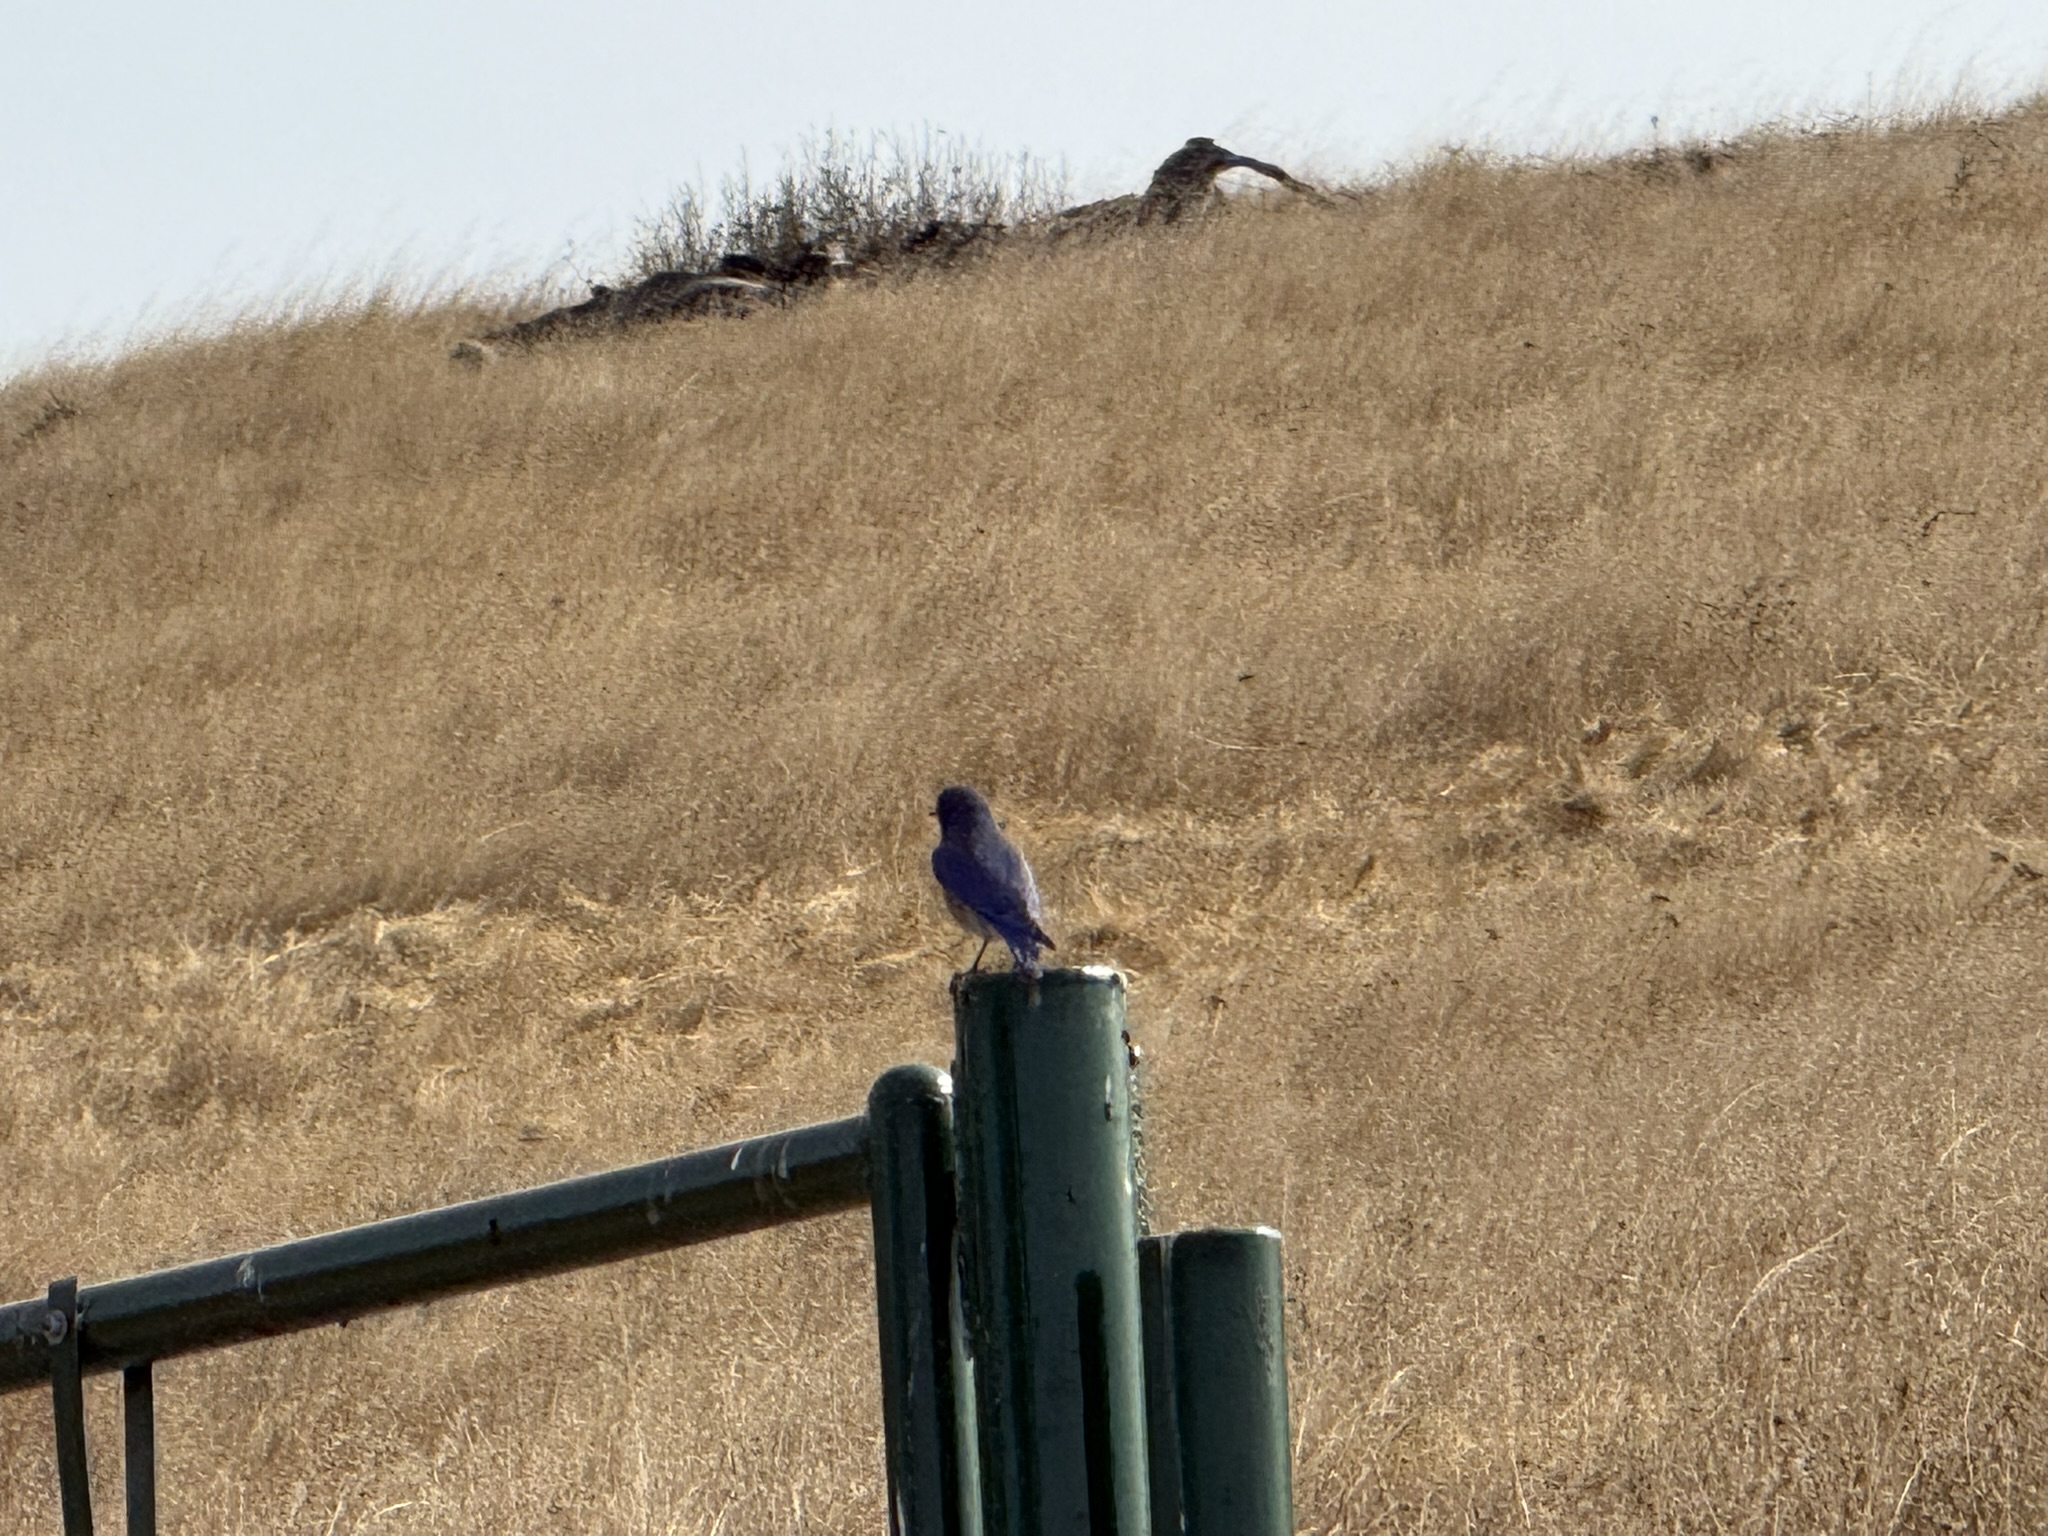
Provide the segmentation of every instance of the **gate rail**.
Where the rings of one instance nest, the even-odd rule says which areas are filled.
[[[153,1536],[156,1526],[153,1363],[161,1359],[350,1320],[373,1313],[869,1205],[869,1118],[855,1116],[82,1288],[73,1277],[55,1281],[45,1298],[0,1306],[0,1394],[50,1386],[65,1536],[89,1536],[93,1529],[83,1417],[82,1375],[119,1369],[123,1372],[125,1517],[128,1536]],[[932,1113],[950,1094],[943,1073],[907,1066],[884,1075],[914,1112]],[[882,1317],[884,1358],[906,1346],[906,1327],[920,1326],[932,1303],[913,1294],[898,1301],[907,1321]]]
[[[77,1290],[77,1365],[88,1374],[360,1317],[379,1311],[864,1206],[868,1200],[866,1118],[857,1116],[391,1219]],[[0,1394],[46,1384],[70,1325],[51,1321],[62,1312],[43,1299],[0,1305]]]

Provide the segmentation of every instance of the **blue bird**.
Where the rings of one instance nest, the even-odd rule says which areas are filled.
[[[990,941],[1000,938],[1012,951],[1017,971],[1035,980],[1042,972],[1038,950],[1057,947],[1041,926],[1041,907],[1032,871],[1020,851],[1002,834],[984,798],[970,787],[952,786],[940,792],[935,813],[940,825],[941,842],[932,852],[932,868],[951,914],[965,931],[983,941],[970,970],[977,969]]]

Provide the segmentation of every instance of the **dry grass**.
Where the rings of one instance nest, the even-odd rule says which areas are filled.
[[[1517,169],[1447,160],[1348,204],[998,263],[962,280],[835,293],[788,312],[564,348],[468,374],[441,356],[475,316],[380,309],[20,380],[0,392],[0,909],[6,1296],[171,1262],[849,1110],[886,1062],[945,1057],[944,974],[962,958],[923,872],[930,792],[955,777],[985,786],[1038,862],[1064,957],[1121,959],[1151,1059],[1155,1183],[1166,1220],[1272,1220],[1289,1238],[1301,1525],[1335,1531],[2029,1531],[2048,1525],[2048,1227],[2039,1193],[2048,1152],[2048,111],[1745,142],[1729,158]],[[849,1218],[166,1367],[158,1396],[171,1530],[816,1532],[881,1521],[863,1223]],[[55,1526],[45,1402],[1,1400],[0,1529]],[[113,1396],[94,1389],[101,1472],[115,1476]]]

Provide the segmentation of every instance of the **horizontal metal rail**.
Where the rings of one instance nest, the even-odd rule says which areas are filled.
[[[784,1222],[864,1206],[868,1200],[866,1117],[854,1116],[657,1161],[347,1229],[164,1271],[84,1287],[77,1293],[77,1345],[81,1370],[101,1371],[331,1323],[530,1277],[730,1236]],[[45,1384],[66,1328],[52,1322],[47,1298],[0,1306],[0,1394]]]

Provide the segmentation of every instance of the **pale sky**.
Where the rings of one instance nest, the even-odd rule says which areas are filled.
[[[1077,197],[1141,188],[1151,166],[1191,134],[1321,175],[1370,174],[1452,141],[1516,152],[1612,147],[1664,137],[1732,132],[1766,118],[1883,109],[1966,90],[1996,102],[2048,86],[2048,5],[2039,0],[1718,0],[1713,5],[1572,0],[1438,0],[1438,4],[1073,0],[976,7],[903,0],[745,5],[615,0],[353,0],[348,5],[239,0],[0,0],[0,377],[64,350],[100,352],[151,332],[388,275],[416,285],[481,277],[572,280],[614,272],[634,222],[685,180],[712,187],[742,161],[769,172],[807,133],[944,130],[994,153],[1023,150],[1067,165]]]

